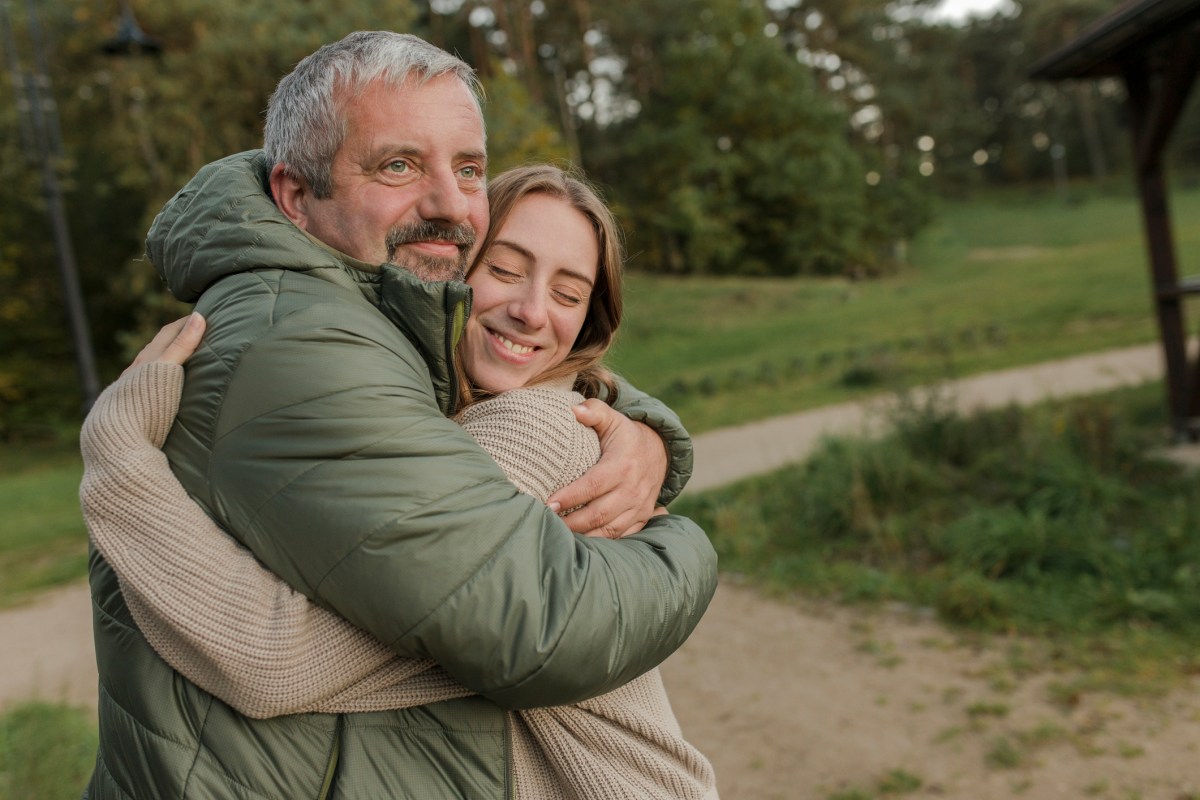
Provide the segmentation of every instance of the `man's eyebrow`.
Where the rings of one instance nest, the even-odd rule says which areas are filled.
[[[486,167],[488,160],[486,152],[481,150],[467,150],[459,153],[457,157],[460,160],[465,160],[478,161]]]
[[[424,155],[422,149],[416,145],[393,142],[379,144],[371,150],[369,156],[372,161],[378,161],[391,156],[397,156],[419,158]],[[455,161],[478,161],[486,167],[487,163],[486,151],[472,149],[460,152],[455,155]]]
[[[512,241],[501,239],[496,239],[491,244],[492,247],[500,246],[512,250],[527,260],[532,262],[536,262],[536,258],[532,252],[526,248]],[[559,271],[577,279],[589,286],[594,286],[594,280],[582,272],[567,268],[559,270]]]
[[[422,154],[419,148],[413,145],[407,145],[392,142],[381,144],[373,148],[369,151],[368,158],[371,164],[394,156],[411,157],[418,157]]]

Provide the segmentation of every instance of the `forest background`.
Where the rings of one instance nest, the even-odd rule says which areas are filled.
[[[1028,68],[1115,5],[1103,0],[1028,0],[989,17],[951,24],[935,18],[936,0],[527,0],[363,0],[340,4],[259,0],[184,0],[132,6],[107,0],[2,0],[11,29],[1,44],[10,70],[36,62],[32,33],[39,33],[63,137],[58,171],[102,382],[111,378],[154,329],[187,309],[169,298],[142,253],[143,234],[159,208],[204,163],[260,144],[264,103],[277,82],[301,57],[355,29],[385,28],[416,33],[470,61],[483,77],[493,173],[524,161],[554,159],[576,163],[604,188],[627,230],[631,270],[683,279],[698,276],[837,276],[863,281],[906,268],[907,244],[944,206],[999,187],[1062,183],[1068,175],[1104,180],[1127,173],[1130,149],[1122,83],[1114,80],[1056,85],[1029,81]],[[0,94],[0,442],[54,438],[79,424],[80,392],[38,164],[23,126],[21,87],[5,80]],[[1200,104],[1193,100],[1173,139],[1170,161],[1191,174],[1200,166]],[[134,12],[153,47],[112,53],[121,13]]]

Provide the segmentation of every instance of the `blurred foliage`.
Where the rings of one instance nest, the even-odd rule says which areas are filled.
[[[778,586],[854,600],[897,600],[936,609],[947,622],[994,631],[1102,636],[1133,630],[1155,630],[1194,644],[1200,637],[1200,484],[1182,467],[1153,454],[1165,426],[1159,386],[1151,386],[1026,410],[1014,407],[966,416],[954,412],[949,398],[932,395],[900,404],[893,433],[881,441],[827,440],[805,464],[683,501],[679,509],[711,532],[724,569],[754,575]]]
[[[639,268],[673,273],[732,273],[752,275],[837,274],[862,260],[867,206],[862,164],[844,137],[845,118],[819,90],[810,71],[762,33],[767,20],[761,10],[737,1],[691,0],[678,15],[657,15],[643,3],[610,10],[612,35],[634,42],[633,51],[644,54],[646,78],[630,95],[640,112],[583,137],[588,168],[615,185]]]
[[[933,195],[966,196],[983,185],[1090,175],[1126,170],[1129,147],[1121,83],[1035,84],[1025,78],[1029,64],[1076,34],[1111,5],[1105,0],[1045,0],[1018,4],[1020,14],[972,20],[958,27],[929,21],[935,0],[561,0],[365,0],[348,4],[254,0],[191,0],[133,4],[142,28],[163,45],[160,54],[109,55],[102,46],[114,36],[120,4],[112,0],[49,0],[8,5],[18,44],[4,55],[28,69],[34,60],[27,14],[37,8],[65,142],[59,172],[103,378],[109,378],[155,327],[182,312],[140,256],[142,236],[157,209],[205,162],[259,144],[263,109],[276,82],[305,54],[356,29],[381,27],[418,33],[475,64],[488,88],[489,149],[496,169],[534,159],[571,160],[604,186],[628,229],[634,268],[676,274],[871,276],[902,267],[909,238],[930,220]],[[74,373],[37,167],[23,153],[17,88],[0,84],[0,439],[44,437],[79,413]],[[1183,120],[1172,155],[1185,165],[1200,162],[1200,104],[1193,102]]]

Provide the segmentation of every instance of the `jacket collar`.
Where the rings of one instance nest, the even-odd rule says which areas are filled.
[[[470,288],[462,282],[423,282],[406,270],[386,263],[381,268],[382,278],[379,296],[379,309],[417,348],[429,369],[439,407],[446,416],[452,415],[457,407],[459,388],[454,363],[457,345],[464,331],[472,300]]]

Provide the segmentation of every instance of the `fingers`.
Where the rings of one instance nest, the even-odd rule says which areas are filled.
[[[611,511],[605,511],[606,502],[602,499],[595,503],[577,510],[562,519],[571,530],[585,536],[615,539],[640,529],[644,521],[638,521],[632,513],[627,512],[613,516]]]
[[[579,405],[572,407],[577,419],[581,424],[594,429],[602,443],[626,418],[610,406],[596,399],[592,398]]]
[[[649,521],[648,519],[639,519],[623,529],[619,526],[623,523],[618,521],[596,528],[590,528],[581,532],[584,536],[615,539],[622,538],[641,532]],[[650,516],[664,516],[670,513],[666,508],[658,506]],[[588,525],[584,521],[581,525]]]
[[[634,422],[604,403],[593,399],[573,408],[578,420],[595,431],[600,439],[602,455],[600,461],[579,479],[549,497],[551,508],[578,508],[563,520],[573,532],[585,535],[618,538],[641,529],[654,510],[666,463],[665,448],[657,434],[642,424]]]
[[[183,365],[199,346],[206,328],[206,321],[202,315],[197,312],[194,312],[185,319],[185,323],[182,329],[170,343],[164,352],[157,360],[174,364]]]
[[[188,316],[163,326],[150,342],[141,350],[123,374],[141,365],[155,361],[183,365],[198,346],[204,334],[206,322],[201,314],[194,312]]]

